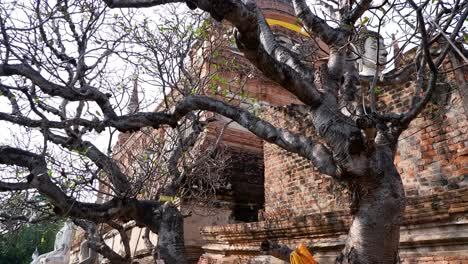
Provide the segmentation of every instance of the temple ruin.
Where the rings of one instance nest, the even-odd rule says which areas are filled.
[[[318,173],[311,162],[259,139],[242,127],[234,123],[228,125],[221,141],[233,158],[226,172],[231,188],[218,196],[219,204],[214,209],[197,206],[200,211],[211,211],[207,215],[195,214],[185,219],[185,245],[191,262],[203,264],[240,263],[284,263],[272,257],[263,255],[260,249],[261,242],[268,239],[286,244],[294,248],[301,242],[307,244],[319,263],[333,263],[336,256],[343,246],[351,222],[352,196],[344,186]],[[403,263],[468,263],[468,72],[458,54],[450,54],[444,65],[444,74],[430,105],[400,137],[396,162],[403,181],[407,197],[405,220],[401,229],[400,258]],[[257,101],[262,107],[260,115],[276,125],[298,132],[312,134],[307,117],[287,106],[300,103],[292,94],[256,72],[243,87],[246,94]],[[279,41],[291,49],[309,46],[316,66],[320,66],[320,58],[325,57],[327,47],[318,40],[313,43],[304,44],[308,35],[296,22],[289,0],[258,0],[258,4]],[[414,82],[400,83],[394,81],[379,88],[379,107],[399,112],[407,108],[414,89]],[[127,224],[133,254],[142,256],[140,263],[145,263],[145,257],[150,255],[142,241],[143,230]],[[145,149],[145,134],[141,132],[122,135],[116,148]],[[208,144],[228,120],[220,119],[209,126],[203,139]],[[234,58],[239,65],[249,64],[235,47],[227,46],[223,53]],[[108,244],[117,252],[121,251],[118,233],[109,232],[105,237]],[[77,258],[81,237],[77,235],[72,251],[72,263],[79,263]],[[178,201],[181,211],[191,201]],[[404,66],[405,60],[398,58],[397,69]],[[225,71],[223,76],[228,79],[236,73]],[[125,152],[120,153],[114,159],[125,159]],[[411,58],[411,53],[407,53],[406,59]]]

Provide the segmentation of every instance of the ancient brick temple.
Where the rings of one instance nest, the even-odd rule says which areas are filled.
[[[295,247],[302,241],[310,246],[316,260],[322,263],[333,263],[336,256],[343,246],[351,221],[349,195],[343,186],[315,171],[311,162],[259,139],[245,129],[235,124],[230,124],[224,132],[221,142],[234,157],[227,172],[231,187],[229,192],[223,194],[222,203],[208,216],[194,214],[184,220],[186,248],[191,261],[195,263],[283,263],[277,259],[261,254],[259,246],[262,241],[270,239]],[[433,99],[429,106],[400,137],[396,163],[403,179],[407,198],[406,215],[401,231],[400,256],[403,263],[468,263],[468,72],[461,59],[456,54],[450,54],[444,65],[445,74],[441,78]],[[242,88],[249,98],[253,98],[264,109],[259,114],[273,124],[301,133],[311,133],[309,126],[300,116],[293,116],[285,110],[287,105],[300,103],[293,95],[256,72]],[[257,2],[280,43],[294,50],[309,47],[309,54],[315,58],[303,58],[307,62],[318,64],[328,48],[317,40],[307,43],[311,38],[298,26],[289,0],[258,0]],[[406,110],[414,90],[414,82],[380,87],[379,97],[380,107],[398,112]],[[139,132],[121,136],[115,154],[120,149],[144,150],[148,133]],[[141,238],[142,230],[129,224],[128,228],[131,238],[132,255],[148,255]],[[228,120],[221,119],[210,126],[203,140],[210,142]],[[236,59],[239,65],[249,65],[235,47],[226,47],[222,54]],[[111,232],[105,236],[107,243],[116,251],[122,250],[118,234]],[[237,74],[227,69],[223,74],[224,78],[230,78]],[[126,160],[124,151],[113,158]],[[186,205],[182,200],[179,207],[183,210]]]
[[[451,54],[444,64],[445,74],[441,77],[436,93],[429,106],[400,137],[396,163],[403,180],[407,197],[406,215],[401,231],[400,258],[403,263],[468,263],[468,72],[466,67],[459,67],[464,63],[457,55]],[[287,244],[293,248],[301,242],[308,243],[319,263],[332,263],[343,245],[351,221],[349,195],[342,185],[316,172],[311,162],[266,142],[260,143],[256,148],[263,151],[264,177],[264,209],[260,214],[257,222],[210,226],[204,227],[201,231],[205,244],[203,248],[205,252],[198,263],[283,263],[277,259],[260,254],[259,246],[262,241],[270,239]],[[272,123],[297,132],[306,133],[310,130],[302,117],[290,116],[283,106],[297,102],[295,97],[268,80],[259,77],[246,84],[247,91],[267,107],[261,114]],[[279,41],[286,45],[300,42],[304,33],[296,25],[290,1],[257,1]],[[404,111],[409,105],[414,89],[414,82],[380,87],[379,99],[380,107],[398,112]],[[249,132],[243,132],[243,142],[248,138]],[[226,136],[227,141],[231,141],[235,134]],[[252,134],[249,142],[257,142]],[[243,129],[230,128],[237,133]],[[397,63],[405,63],[399,59]]]

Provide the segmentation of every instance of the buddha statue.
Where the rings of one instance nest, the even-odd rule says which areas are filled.
[[[38,256],[38,253],[35,251],[33,255],[33,260],[30,264],[68,264],[70,256],[70,246],[73,235],[73,224],[71,220],[67,220],[62,228],[57,233],[54,245],[54,251],[43,254]]]
[[[359,32],[357,41],[353,44],[355,51],[359,57],[357,59],[359,75],[364,76],[373,76],[377,73],[379,76],[385,67],[384,66],[387,61],[387,57],[388,53],[384,44],[383,38],[376,32],[368,30],[364,28]]]

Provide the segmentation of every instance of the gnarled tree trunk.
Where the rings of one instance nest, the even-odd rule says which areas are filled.
[[[371,169],[368,174],[358,179],[356,189],[357,206],[353,221],[347,238],[345,247],[341,254],[337,257],[336,263],[372,263],[393,264],[398,262],[398,252],[400,225],[402,224],[405,205],[405,194],[400,176],[393,162],[393,156],[388,148],[378,148],[375,153],[371,158]]]
[[[154,225],[158,227],[158,247],[157,251],[160,259],[164,260],[166,264],[183,264],[187,263],[184,243],[183,216],[176,206],[166,202],[159,210],[155,219]]]

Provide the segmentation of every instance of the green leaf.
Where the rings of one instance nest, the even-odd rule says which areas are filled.
[[[47,172],[47,175],[50,177],[52,177],[52,170],[49,169]]]
[[[165,32],[166,31],[171,29],[166,27],[161,26],[158,28],[160,32]]]
[[[244,99],[248,98],[247,92],[246,94],[243,90],[239,95],[242,99]]]
[[[360,22],[360,26],[362,26],[366,25],[369,21],[369,17],[365,16],[367,17],[364,17],[362,21]]]
[[[45,238],[43,237],[41,237],[41,239],[40,243],[42,244],[46,242]]]
[[[223,96],[226,97],[229,95],[229,91],[227,89],[223,89],[222,92]]]
[[[214,74],[211,78],[212,81],[215,81],[219,80],[220,77],[216,74],[218,73]]]
[[[203,27],[206,28],[210,28],[211,24],[208,20],[205,20],[203,23]]]
[[[463,35],[464,39],[464,42],[468,44],[468,33],[464,33],[464,37]]]
[[[375,86],[373,90],[376,95],[378,95],[382,93],[382,91],[381,91],[379,86]]]
[[[83,150],[75,149],[70,150],[72,151],[72,152],[77,154],[84,155],[85,155],[89,152],[90,148],[90,147],[87,148]]]
[[[218,57],[220,54],[219,50],[216,50],[212,52],[212,56],[214,57]]]
[[[220,83],[224,85],[228,85],[228,80],[226,78],[222,78],[222,76],[219,80]]]
[[[80,153],[83,155],[89,154],[88,153],[91,147],[89,147],[87,148]]]
[[[210,83],[210,89],[212,93],[212,94],[216,94],[217,90],[217,86],[218,87],[215,83]]]
[[[100,112],[98,111],[96,111],[96,115],[101,117],[102,116]]]

